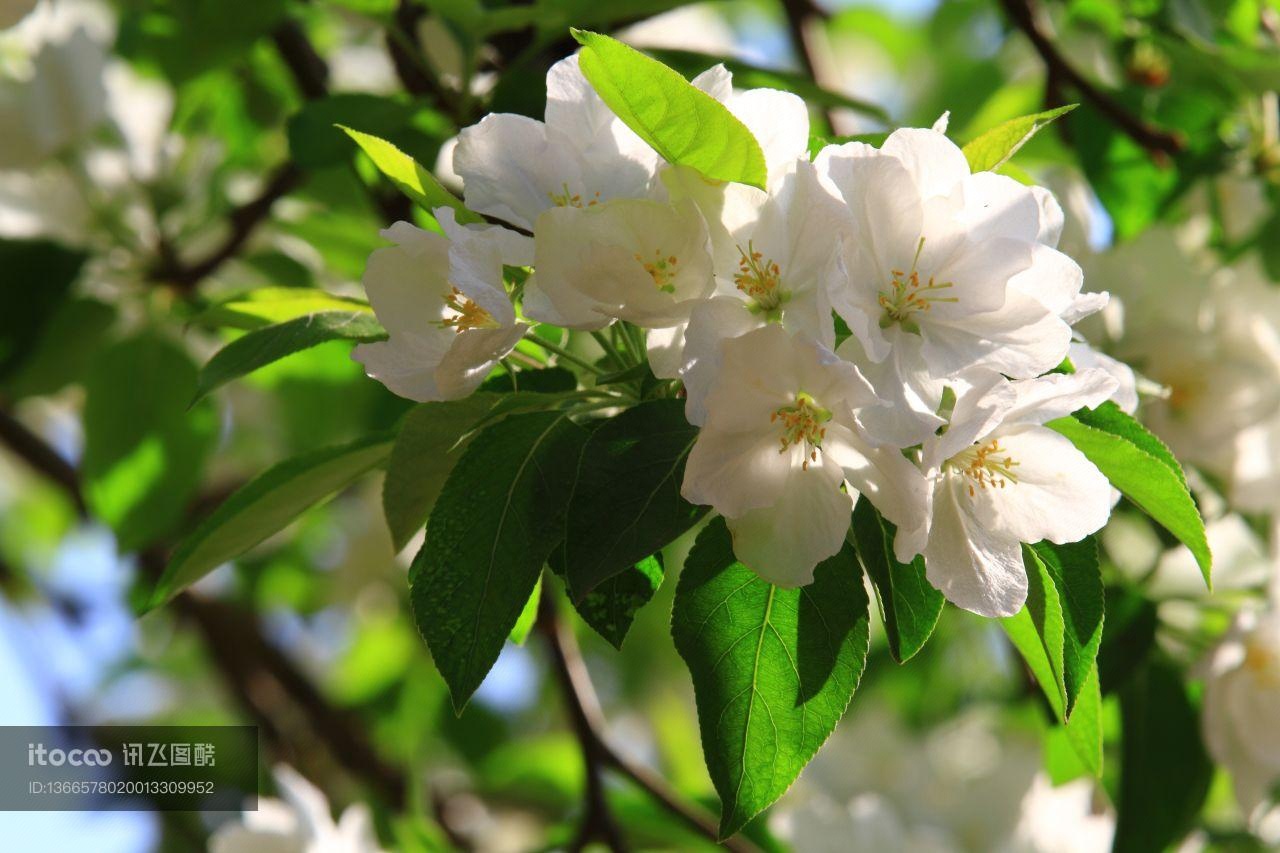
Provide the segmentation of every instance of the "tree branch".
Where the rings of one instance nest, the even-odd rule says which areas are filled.
[[[552,595],[544,593],[540,601],[536,628],[548,643],[557,678],[587,766],[587,809],[578,840],[583,842],[596,838],[617,850],[622,838],[608,835],[610,825],[616,829],[599,783],[601,769],[609,768],[630,780],[694,831],[736,853],[758,853],[758,847],[738,835],[721,840],[714,820],[698,807],[684,802],[657,774],[625,757],[613,748],[606,739],[604,717],[588,671],[573,634],[559,617]],[[601,825],[599,821],[608,818],[609,824]]]
[[[1011,23],[1026,36],[1049,70],[1050,77],[1075,89],[1083,99],[1089,102],[1123,132],[1157,158],[1171,157],[1179,153],[1185,148],[1183,138],[1178,134],[1155,127],[1129,112],[1124,106],[1083,77],[1062,55],[1049,37],[1039,28],[1034,0],[999,0]]]
[[[191,295],[201,282],[238,253],[261,222],[266,219],[276,202],[300,185],[304,177],[300,169],[289,162],[277,169],[257,197],[232,211],[229,216],[231,230],[220,246],[203,259],[190,265],[183,264],[177,257],[173,248],[166,240],[160,243],[160,261],[150,274],[150,280],[167,283],[185,295]]]
[[[287,698],[296,706],[334,759],[391,805],[401,809],[406,803],[408,784],[402,772],[379,758],[355,714],[336,708],[294,663],[264,636],[256,617],[235,606],[183,592],[174,598],[175,610],[198,630],[220,675],[246,714],[261,727],[269,743],[284,754],[299,758],[308,746],[290,750],[278,721],[281,699]],[[75,505],[88,515],[78,472],[40,438],[15,419],[8,411],[0,408],[0,441],[38,472],[63,489]],[[148,578],[156,579],[164,572],[168,557],[164,548],[157,546],[139,552],[139,565]]]
[[[824,79],[823,69],[820,61],[821,49],[816,42],[816,30],[828,17],[827,13],[811,0],[780,0],[787,20],[792,46],[810,79],[817,85],[823,85],[829,82]],[[835,125],[833,111],[825,109],[824,114],[829,129],[835,133]]]

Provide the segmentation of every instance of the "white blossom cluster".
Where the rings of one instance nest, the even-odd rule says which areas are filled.
[[[1105,401],[1117,391],[1117,381],[1101,368],[1051,374],[1072,347],[1072,323],[1106,305],[1106,294],[1082,294],[1082,270],[1055,247],[1064,218],[1051,193],[990,172],[973,174],[962,151],[944,135],[945,119],[932,129],[898,129],[878,148],[859,142],[828,146],[810,160],[807,106],[793,94],[767,89],[734,91],[729,72],[717,65],[692,83],[721,102],[757,137],[768,167],[767,189],[709,181],[689,168],[667,164],[607,109],[570,56],[550,69],[545,123],[517,115],[493,114],[460,134],[453,162],[469,208],[533,235],[494,225],[458,226],[450,210],[438,210],[443,236],[400,223],[384,233],[396,245],[374,252],[364,281],[374,309],[390,333],[388,341],[359,346],[354,356],[393,391],[416,400],[453,399],[470,393],[527,331],[504,285],[503,265],[533,265],[519,305],[525,319],[577,330],[599,330],[620,319],[647,330],[648,358],[657,377],[683,380],[689,421],[702,429],[688,460],[682,493],[726,517],[737,556],[771,582],[792,586],[810,582],[815,566],[841,549],[859,493],[897,527],[895,554],[904,563],[922,554],[930,581],[958,606],[993,617],[1017,613],[1028,592],[1020,542],[1075,542],[1106,523],[1113,500],[1099,469],[1044,423]]]

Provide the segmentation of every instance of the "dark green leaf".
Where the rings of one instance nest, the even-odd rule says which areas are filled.
[[[431,138],[414,127],[420,107],[388,97],[364,93],[342,92],[306,102],[288,121],[287,132],[291,157],[297,165],[305,169],[321,169],[349,162],[352,156],[350,140],[337,123],[353,126],[372,138],[384,139],[393,137],[421,155],[433,154],[436,144]]]
[[[685,462],[698,431],[685,420],[683,401],[667,399],[645,402],[609,420],[593,432],[583,450],[566,524],[565,539],[566,578],[573,598],[580,599],[599,584],[635,565],[692,527],[707,510],[684,501],[680,494]]]
[[[899,563],[894,556],[893,545],[896,530],[866,499],[859,499],[854,510],[851,534],[861,563],[876,589],[891,653],[899,663],[905,662],[920,650],[933,632],[944,605],[944,596],[927,581],[923,557],[918,556],[909,564]]]
[[[116,311],[110,305],[93,299],[75,298],[61,303],[41,330],[40,336],[5,384],[9,398],[16,399],[31,396],[53,394],[69,384],[82,379],[104,347],[106,338],[116,317]],[[26,318],[32,322],[35,318],[27,313]]]
[[[523,645],[535,623],[542,592],[542,579],[539,577],[515,624],[511,629],[508,636],[510,640],[518,645]]]
[[[0,318],[0,377],[6,377],[28,356],[42,333],[46,322],[52,317],[78,275],[86,257],[84,253],[66,248],[50,241],[20,241],[0,240]]]
[[[411,569],[411,600],[415,619],[449,688],[455,709],[460,712],[492,666],[532,592],[546,559],[563,534],[564,512],[573,481],[573,467],[587,433],[560,411],[515,414],[487,427],[474,438],[450,474],[429,518],[425,543]]]
[[[402,550],[425,523],[445,482],[470,440],[472,431],[502,398],[497,393],[477,392],[469,397],[454,401],[428,402],[415,407],[404,419],[391,454],[383,487],[383,508],[396,552]]]
[[[1189,492],[1181,469],[1162,443],[1130,418],[1104,408],[1103,413],[1090,416],[1092,423],[1087,423],[1074,416],[1051,421],[1047,425],[1069,439],[1106,476],[1113,486],[1189,548],[1199,565],[1207,584],[1211,586],[1212,558],[1201,517]]]
[[[720,834],[727,837],[783,794],[831,733],[851,699],[864,667],[868,644],[869,603],[853,549],[849,546],[817,567],[813,584],[796,590],[773,587],[734,558],[730,533],[719,517],[701,532],[679,579],[672,619],[675,646],[692,673],[704,753],[710,774],[723,803]]]
[[[657,553],[601,583],[574,604],[577,611],[585,622],[616,648],[620,649],[638,610],[650,601],[661,585],[664,577],[664,569],[661,554]]]
[[[154,332],[145,332],[100,351],[85,381],[86,398],[83,416],[86,438],[82,468],[85,496],[95,516],[113,527],[121,551],[130,551],[149,544],[182,521],[185,505],[198,486],[206,458],[216,438],[216,415],[209,405],[186,409],[196,378],[196,366],[180,346]]]
[[[510,374],[503,372],[490,377],[479,387],[479,391],[511,391],[547,393],[571,392],[577,388],[577,378],[573,372],[563,367],[550,367],[539,369],[518,371],[517,382],[513,383]]]
[[[151,607],[159,606],[218,566],[240,555],[284,528],[307,509],[336,493],[370,470],[383,464],[391,454],[392,438],[388,435],[373,435],[347,444],[302,455],[277,464],[243,486],[227,499],[184,540],[172,556],[151,600]]]
[[[579,57],[580,70],[611,110],[670,164],[689,166],[711,180],[739,182],[763,189],[767,176],[763,152],[751,132],[724,105],[692,85],[676,71],[606,35],[575,29],[571,32],[583,47]]]
[[[1200,739],[1199,713],[1189,697],[1178,668],[1158,657],[1149,660],[1120,692],[1122,725],[1120,782],[1117,800],[1117,823],[1113,850],[1137,853],[1155,853],[1174,848],[1191,827],[1209,791],[1213,768]]]
[[[373,341],[385,339],[386,331],[368,311],[324,311],[250,331],[219,350],[200,371],[195,396],[197,401],[225,383],[287,356],[332,340]]]

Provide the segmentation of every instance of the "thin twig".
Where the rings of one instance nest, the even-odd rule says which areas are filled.
[[[1185,148],[1181,135],[1152,126],[1131,113],[1115,99],[1098,88],[1077,71],[1062,55],[1052,41],[1039,27],[1034,0],[1000,0],[1010,22],[1026,36],[1051,72],[1051,76],[1075,89],[1083,99],[1088,101],[1122,131],[1137,143],[1159,158],[1177,155]]]
[[[72,502],[79,517],[84,520],[90,515],[80,487],[78,474],[70,463],[8,411],[0,408],[0,442],[7,446],[34,470],[63,489]]]
[[[817,85],[828,85],[820,59],[821,47],[816,43],[817,30],[828,17],[826,12],[810,0],[780,0],[787,20],[792,46],[810,79]],[[828,109],[823,113],[830,132],[836,131],[833,111]]]
[[[290,699],[335,760],[396,808],[405,806],[408,784],[402,772],[379,758],[354,714],[335,707],[298,667],[264,636],[255,616],[225,602],[216,602],[184,591],[174,598],[174,609],[199,630],[216,668],[241,707],[261,727],[269,743],[284,747],[284,737],[276,721],[280,697]],[[0,408],[0,442],[61,489],[87,517],[79,473],[40,438],[15,419],[8,411]],[[154,580],[163,573],[167,560],[165,548],[153,547],[139,552],[139,564],[146,576]],[[300,755],[306,747],[292,752]]]
[[[230,232],[220,245],[202,260],[189,265],[181,263],[171,245],[162,241],[160,249],[160,262],[149,274],[153,281],[166,283],[185,294],[191,294],[203,279],[209,276],[240,251],[259,224],[266,219],[275,203],[302,183],[304,173],[291,163],[286,163],[277,169],[257,197],[232,211],[229,216]]]
[[[608,768],[629,779],[662,806],[696,832],[736,853],[759,853],[757,846],[740,836],[720,839],[716,822],[697,806],[685,802],[657,774],[625,757],[611,746],[606,739],[604,716],[585,664],[573,634],[559,617],[552,595],[542,595],[536,628],[548,643],[559,684],[588,768],[588,807],[580,840],[585,832],[587,822],[593,819],[593,809],[607,811],[607,803],[596,802],[604,796],[600,789],[592,789],[592,774],[598,779],[600,768]],[[601,840],[610,843],[606,837],[596,835]]]

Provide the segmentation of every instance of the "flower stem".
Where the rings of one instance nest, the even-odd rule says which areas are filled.
[[[550,342],[539,336],[532,334],[527,334],[524,339],[586,370],[597,376],[605,375],[605,371],[563,348]]]
[[[610,340],[608,336],[599,331],[592,331],[591,334],[596,341],[605,351],[608,356],[614,361],[616,370],[622,370],[631,365],[630,362],[626,359],[623,356]]]

